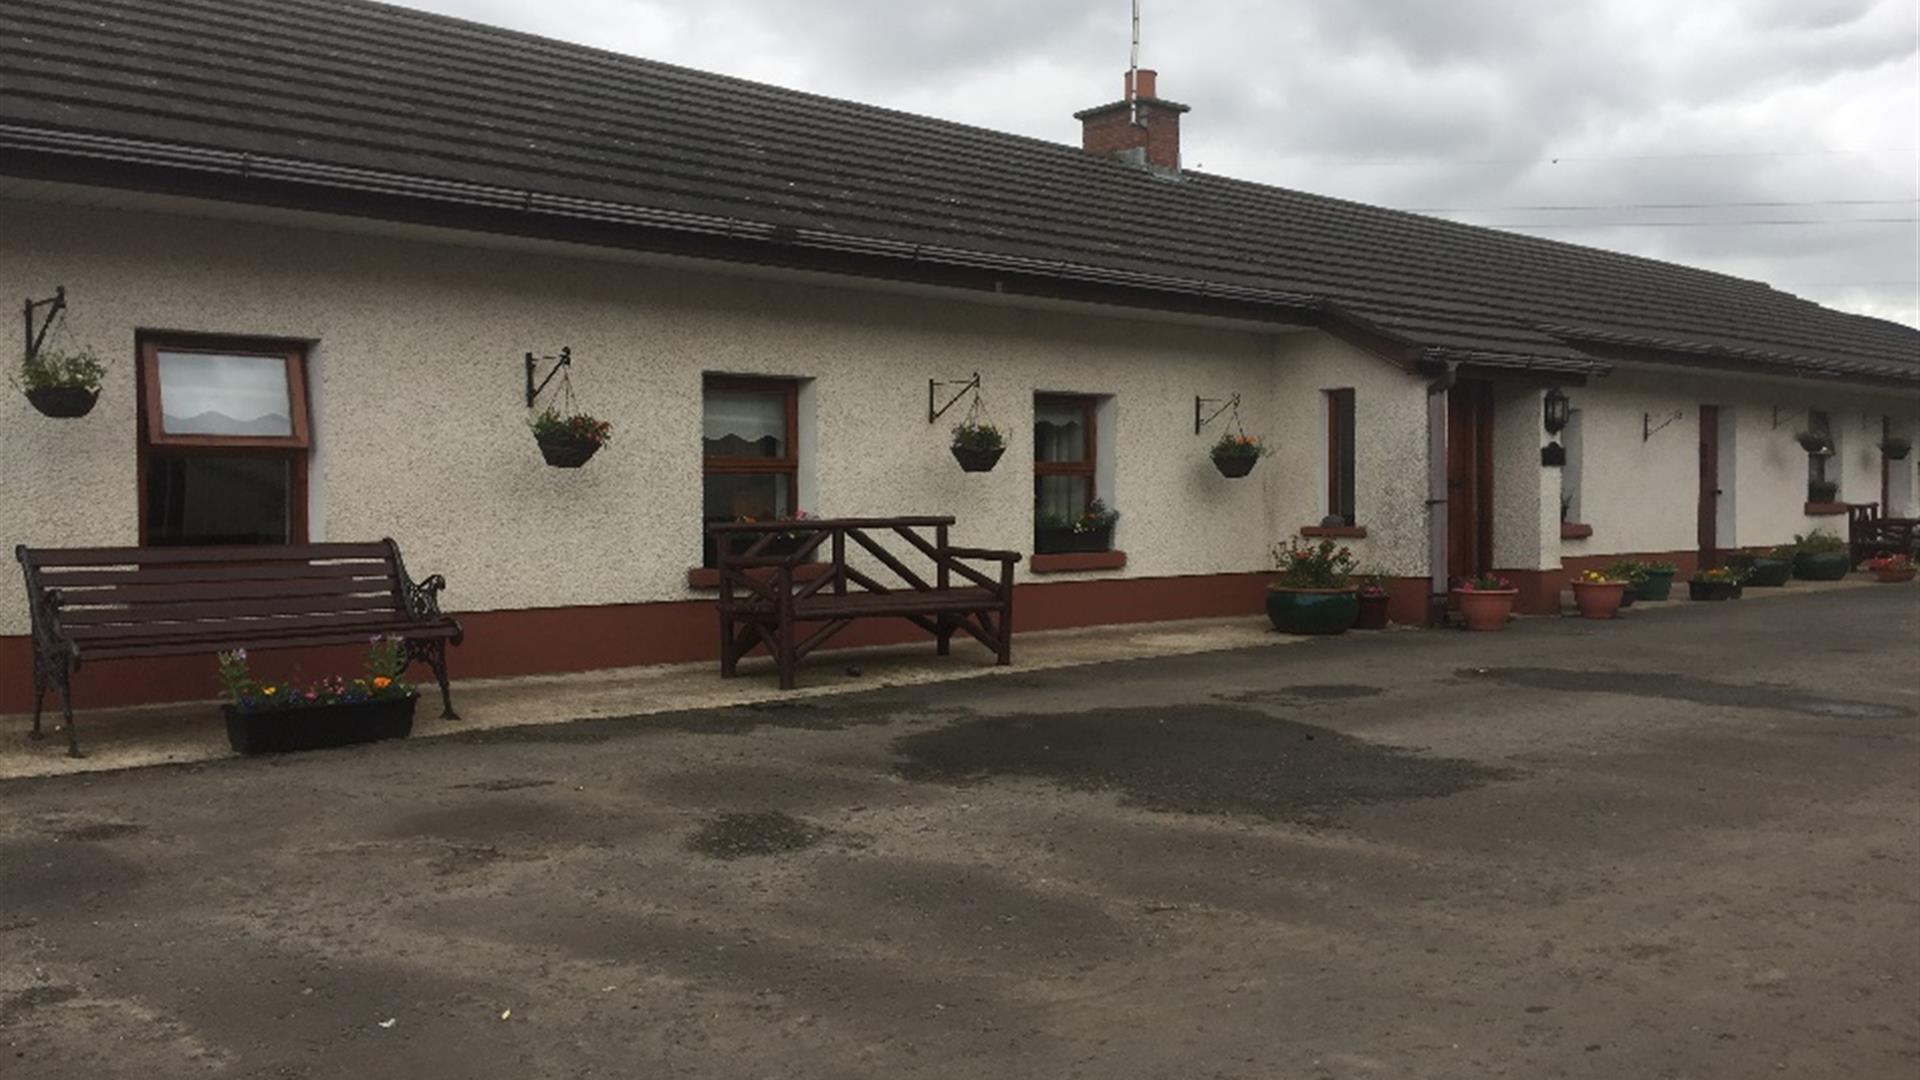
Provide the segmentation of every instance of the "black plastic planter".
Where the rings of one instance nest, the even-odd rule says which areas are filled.
[[[1741,597],[1741,584],[1737,581],[1689,581],[1689,598],[1694,601],[1723,601],[1737,599]]]
[[[1212,461],[1223,476],[1229,478],[1241,478],[1247,476],[1257,463],[1259,457],[1252,455],[1218,455],[1212,457]]]
[[[974,473],[988,472],[992,470],[1005,452],[1005,446],[986,448],[952,445],[950,449],[952,454],[965,472]]]
[[[1105,552],[1111,549],[1112,529],[1111,525],[1078,533],[1070,528],[1035,528],[1035,552],[1044,554]]]
[[[404,697],[381,699],[364,702],[250,711],[243,711],[230,704],[224,707],[229,743],[234,752],[247,755],[279,753],[330,748],[407,737],[411,732],[418,695],[410,694]]]
[[[73,386],[55,386],[30,389],[26,391],[27,398],[37,411],[50,418],[80,418],[91,412],[97,401],[99,389]]]
[[[586,440],[560,439],[535,436],[547,465],[558,468],[579,468],[592,458],[599,448],[599,444]]]
[[[1566,463],[1566,448],[1558,442],[1550,442],[1541,447],[1541,462],[1544,467],[1564,467]]]
[[[1838,484],[1830,481],[1816,481],[1809,483],[1808,492],[1808,501],[1818,503],[1829,503],[1837,499],[1838,489]]]
[[[1669,600],[1671,587],[1675,574],[1675,570],[1649,570],[1645,579],[1636,585],[1632,586],[1631,590],[1639,600],[1650,602],[1660,602]]]

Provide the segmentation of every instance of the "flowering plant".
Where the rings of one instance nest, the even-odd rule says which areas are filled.
[[[537,440],[585,443],[598,447],[610,442],[610,423],[583,413],[563,417],[555,408],[549,406],[529,422]]]
[[[17,377],[17,383],[23,391],[63,388],[99,389],[105,374],[105,364],[94,352],[83,348],[71,352],[45,346],[30,357],[23,357]]]
[[[1912,560],[1908,555],[1883,552],[1877,554],[1866,562],[1866,567],[1870,570],[1878,572],[1885,571],[1903,571],[1913,566]]]
[[[1612,585],[1629,583],[1629,579],[1615,577],[1600,571],[1588,570],[1581,573],[1575,580],[1576,584],[1597,585]]]
[[[1077,534],[1089,533],[1112,527],[1120,516],[1119,511],[1108,508],[1102,500],[1094,499],[1088,505],[1087,509],[1076,517],[1069,518],[1061,515],[1049,514],[1043,516],[1040,521],[1040,527],[1051,529],[1068,529]]]
[[[1792,550],[1797,553],[1818,554],[1845,551],[1849,548],[1848,542],[1835,534],[1816,528],[1807,534],[1795,536]]]
[[[306,686],[291,682],[259,682],[251,673],[245,648],[218,653],[218,676],[226,695],[235,707],[244,712],[271,711],[409,697],[414,693],[413,687],[399,679],[408,663],[404,639],[394,634],[370,637],[365,661],[366,675],[350,680],[335,675]]]
[[[1691,576],[1691,581],[1704,584],[1721,583],[1738,583],[1744,581],[1747,575],[1740,569],[1727,566],[1700,569]]]
[[[1264,444],[1260,437],[1247,435],[1242,433],[1223,432],[1220,438],[1212,447],[1210,453],[1214,460],[1264,457],[1272,452],[1272,448]]]
[[[1476,575],[1458,580],[1454,586],[1455,591],[1466,592],[1501,592],[1514,590],[1513,584],[1506,578],[1489,573]]]
[[[1302,544],[1297,537],[1272,548],[1273,561],[1280,574],[1280,585],[1289,588],[1318,589],[1345,589],[1358,564],[1348,547],[1337,547],[1330,538],[1311,545]]]
[[[1636,560],[1621,560],[1607,567],[1603,572],[1607,580],[1622,581],[1637,585],[1645,582],[1649,576],[1650,565]]]
[[[952,446],[963,449],[984,451],[1004,448],[1005,444],[1005,436],[1001,429],[990,423],[970,420],[952,428]]]
[[[1359,596],[1376,597],[1389,595],[1385,586],[1385,576],[1377,572],[1368,571],[1356,574],[1354,579],[1357,583],[1357,592]]]

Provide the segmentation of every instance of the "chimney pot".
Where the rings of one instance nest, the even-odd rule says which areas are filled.
[[[1149,69],[1138,69],[1137,72],[1130,72],[1126,81],[1127,85],[1126,100],[1130,101],[1137,97],[1144,98],[1156,98],[1157,71]]]

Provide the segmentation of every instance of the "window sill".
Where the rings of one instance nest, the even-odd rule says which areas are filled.
[[[687,581],[689,589],[718,590],[721,583],[720,571],[716,568],[701,567],[689,569]],[[830,570],[829,564],[812,562],[795,567],[794,581],[809,581],[822,576]],[[762,580],[773,577],[772,569],[763,568],[749,571],[749,576]]]
[[[1594,530],[1591,525],[1582,523],[1562,521],[1560,525],[1560,536],[1562,540],[1586,539],[1593,535]]]
[[[1847,514],[1850,505],[1844,502],[1807,502],[1804,507],[1804,513],[1808,516],[1831,516]]]
[[[1031,571],[1037,574],[1120,569],[1126,566],[1126,555],[1124,551],[1037,554],[1032,555],[1029,563]]]
[[[1302,537],[1319,538],[1363,539],[1367,537],[1367,529],[1363,526],[1325,526],[1317,525],[1300,528],[1299,532]]]

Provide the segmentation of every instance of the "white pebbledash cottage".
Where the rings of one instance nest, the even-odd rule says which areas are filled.
[[[747,517],[955,514],[955,542],[1028,553],[1017,584],[1020,629],[1258,611],[1271,542],[1299,533],[1339,537],[1392,582],[1395,618],[1421,622],[1450,577],[1495,570],[1521,585],[1523,611],[1553,605],[1569,572],[1626,556],[1694,563],[1822,527],[1844,534],[1849,503],[1915,513],[1915,459],[1882,450],[1920,435],[1920,333],[1824,308],[1749,280],[1181,170],[1178,105],[1159,97],[1149,71],[1118,101],[1084,112],[1081,149],[741,81],[357,0],[12,0],[0,9],[0,295],[37,302],[65,291],[54,334],[111,361],[98,403],[84,419],[46,420],[16,394],[0,410],[0,541],[31,546],[257,544],[395,537],[414,564],[443,573],[466,628],[462,675],[512,674],[699,659],[717,654],[704,522]],[[576,402],[613,423],[613,443],[582,469],[546,468],[527,431],[526,355],[544,378],[564,347],[571,361],[538,404]],[[208,696],[205,659],[121,664],[82,685],[81,705]],[[0,588],[0,712],[28,707],[26,598],[11,579]],[[948,452],[949,429],[975,400],[1009,435],[1006,457],[989,472],[961,472]],[[1046,551],[1045,528],[1097,500],[1122,512],[1104,551]],[[1276,451],[1247,478],[1223,477],[1207,454],[1220,433],[1245,428]],[[1802,430],[1826,440],[1812,456],[1795,441]]]

